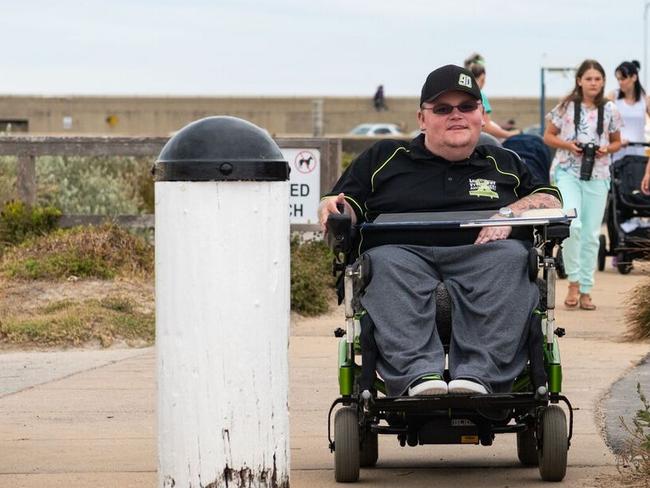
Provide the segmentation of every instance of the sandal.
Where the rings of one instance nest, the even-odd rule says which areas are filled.
[[[574,308],[578,306],[580,297],[579,284],[578,282],[570,282],[568,288],[568,293],[564,301],[564,305],[568,308]]]
[[[580,294],[579,303],[580,309],[587,310],[594,310],[597,308],[596,307],[593,303],[589,294],[582,293]]]

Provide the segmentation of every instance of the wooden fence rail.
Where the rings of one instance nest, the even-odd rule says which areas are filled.
[[[0,156],[15,156],[17,160],[17,178],[16,185],[18,198],[25,203],[32,204],[36,203],[36,158],[43,156],[59,156],[102,157],[121,156],[150,157],[152,164],[169,138],[165,137],[116,137],[110,136],[94,137],[22,136],[0,136]],[[321,175],[320,179],[321,193],[330,188],[340,175],[341,149],[341,140],[328,138],[276,138],[276,142],[280,148],[311,149],[319,149],[321,156]],[[126,227],[145,228],[153,228],[153,217],[149,215],[117,216],[111,219]],[[62,226],[78,225],[98,222],[109,218],[105,216],[64,216],[61,221]],[[310,225],[291,224],[292,230],[315,230],[318,226]]]

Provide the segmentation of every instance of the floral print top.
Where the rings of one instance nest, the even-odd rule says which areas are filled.
[[[574,102],[569,102],[564,109],[557,105],[546,117],[547,121],[551,123],[560,130],[559,137],[566,141],[577,141],[583,143],[594,142],[600,146],[610,145],[609,135],[614,132],[619,131],[622,125],[621,117],[614,103],[609,101],[604,105],[603,124],[603,132],[597,142],[597,118],[598,112],[597,108],[588,108],[582,103],[577,138],[575,133],[574,114]],[[554,168],[559,167],[579,178],[580,172],[581,157],[576,155],[565,149],[557,149],[552,166]],[[611,155],[607,154],[596,158],[592,174],[592,179],[610,179],[609,167],[611,163]]]

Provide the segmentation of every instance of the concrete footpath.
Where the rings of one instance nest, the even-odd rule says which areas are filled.
[[[0,487],[156,487],[157,445],[155,422],[156,395],[155,350],[150,348],[44,352],[0,352]],[[642,382],[646,394],[650,396],[648,365],[634,369],[650,350],[650,343],[622,343],[624,297],[649,274],[638,268],[625,277],[610,268],[598,275],[593,297],[599,308],[596,312],[558,310],[558,324],[568,332],[561,342],[565,392],[576,409],[574,432],[565,487],[617,486],[616,459],[606,442],[614,438],[602,429],[621,430],[607,410],[634,412],[641,404],[634,405],[636,379]],[[340,309],[329,315],[313,319],[295,318],[290,343],[291,485],[298,488],[336,486],[333,477],[333,457],[327,447],[327,410],[337,394],[336,343],[331,331],[343,323]],[[514,435],[500,435],[492,446],[427,446],[401,448],[393,436],[380,437],[380,457],[376,469],[362,469],[360,484],[381,487],[477,486],[494,487],[542,486],[537,469],[518,465]],[[622,411],[610,402],[628,394],[630,402],[622,402]],[[566,281],[558,284],[558,303],[564,298]]]

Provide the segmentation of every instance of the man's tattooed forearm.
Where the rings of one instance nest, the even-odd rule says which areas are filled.
[[[546,193],[536,193],[538,194],[529,195],[510,205],[513,210],[518,210],[522,211],[532,209],[537,209],[560,208],[561,204],[560,200],[554,196]]]

